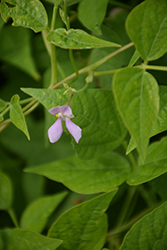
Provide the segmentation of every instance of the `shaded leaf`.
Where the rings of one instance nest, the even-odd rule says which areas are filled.
[[[127,69],[122,69],[117,72],[114,76],[113,81],[113,90],[118,109],[132,137],[134,138],[135,142],[143,160],[145,159],[145,154],[149,141],[151,131],[157,119],[158,114],[159,110],[159,101],[158,86],[156,81],[152,75],[146,72],[141,69],[135,68],[125,68]]]
[[[62,215],[53,225],[50,230],[48,234],[49,237],[56,238],[63,240],[63,244],[59,248],[60,250],[75,249],[86,250],[84,249],[91,250],[101,250],[104,244],[107,231],[107,216],[104,214],[116,192],[117,191],[112,191],[112,192],[101,195],[89,201],[83,203],[69,210]]]
[[[71,106],[73,113],[75,117],[72,121],[82,128],[82,138],[78,144],[73,140],[74,145],[78,156],[84,160],[91,159],[107,152],[113,150],[119,146],[123,139],[126,135],[126,130],[118,113],[116,109],[115,104],[114,98],[111,90],[97,89],[89,89],[74,96],[71,101]],[[26,88],[22,88],[23,91],[28,94],[33,96],[47,108],[47,110],[58,105],[64,105],[67,100],[63,95],[64,90],[51,90]]]
[[[167,212],[166,214],[167,208],[167,202],[165,202],[165,203],[147,215],[142,218],[141,220],[136,223],[126,235],[124,239],[123,243],[120,249],[121,250],[144,250],[142,249],[152,250],[154,245],[157,241],[165,238],[166,236],[167,230],[166,232],[167,224]],[[164,249],[166,248],[160,248],[162,249],[160,250]]]
[[[85,32],[85,31],[77,29],[71,29],[67,31],[67,30],[63,28],[59,28],[55,30],[50,32],[47,37],[47,40],[55,45],[65,49],[89,49],[94,48],[113,47],[120,47],[120,45],[115,43],[109,42],[92,36]]]
[[[12,190],[12,185],[10,180],[7,175],[4,174],[0,172],[0,209],[3,210],[9,209],[11,205],[12,201],[12,195],[13,197]]]
[[[116,153],[110,153],[100,157],[94,160],[88,161],[83,161],[79,159],[75,156],[59,161],[57,161],[43,165],[35,167],[27,168],[26,172],[34,173],[46,176],[48,178],[55,181],[61,182],[70,189],[75,192],[86,194],[96,193],[103,192],[107,192],[112,190],[121,184],[126,180],[130,170],[128,161],[120,155]]]
[[[167,249],[167,238],[162,239],[157,241],[156,242],[154,245],[153,250],[158,250]]]
[[[144,164],[142,164],[140,160],[139,165],[139,167],[134,170],[129,176],[127,182],[130,185],[138,185],[142,183],[147,182],[167,172],[167,153],[166,155],[167,149],[167,137],[164,137],[161,141],[155,142],[150,145],[146,153],[146,158]]]
[[[10,108],[10,117],[13,124],[19,129],[24,132],[24,134],[28,137],[26,138],[30,139],[26,123],[25,118],[22,112],[22,110],[19,104],[19,99],[20,99],[18,95],[14,95],[11,99]]]
[[[84,0],[79,4],[78,13],[78,17],[79,19],[85,27],[92,31],[98,35],[102,34],[101,33],[101,29],[100,27],[102,23],[106,13],[107,8],[108,0],[96,0],[96,4],[94,0]]]
[[[0,100],[0,111],[2,111],[7,107],[8,103],[1,99]]]
[[[67,191],[62,193],[50,196],[46,196],[38,199],[34,201],[30,204],[28,206],[25,210],[22,215],[21,222],[21,228],[26,229],[28,229],[39,233],[42,232],[49,217],[65,197],[67,195]]]
[[[167,35],[166,31],[167,27],[167,4],[166,0],[162,0],[158,1],[154,0],[148,0],[143,2],[134,8],[129,15],[126,23],[127,31],[130,37],[134,43],[138,51],[144,60],[153,60],[157,59],[167,52],[167,48],[167,43],[166,45]]]
[[[37,32],[41,31],[47,28],[48,20],[46,11],[41,1],[37,0],[2,0],[1,3],[1,15],[5,22],[7,22],[8,17],[11,17],[13,20],[13,25],[16,26],[21,26],[33,29],[36,33]],[[10,4],[10,8],[7,4],[6,3]]]
[[[0,242],[2,246],[1,250],[26,250],[53,250],[57,249],[62,242],[62,241],[58,239],[54,239],[47,237],[41,235],[31,231],[19,229],[6,229],[0,231]]]

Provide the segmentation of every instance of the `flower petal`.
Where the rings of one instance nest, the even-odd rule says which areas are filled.
[[[74,138],[77,143],[78,143],[82,135],[81,133],[82,131],[83,130],[69,119],[66,119],[66,126],[68,130]]]
[[[61,112],[61,106],[56,106],[58,107],[54,107],[49,110],[49,112],[53,115],[54,115]]]
[[[72,112],[71,108],[67,105],[64,105],[60,107],[60,111],[63,115],[64,116],[65,116],[71,119],[72,118],[74,117],[72,113]]]
[[[48,132],[48,136],[51,143],[54,143],[59,140],[61,136],[63,131],[62,125],[62,121],[59,117],[56,122],[49,128]]]

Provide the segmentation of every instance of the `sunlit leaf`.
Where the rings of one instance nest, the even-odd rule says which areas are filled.
[[[21,220],[21,228],[26,229],[28,229],[39,233],[42,232],[43,229],[49,217],[52,213],[65,197],[67,194],[67,192],[62,192],[64,193],[57,194],[53,196],[46,196],[38,199],[34,201],[27,207],[23,213]]]
[[[92,36],[85,32],[85,31],[77,29],[72,29],[68,30],[68,31],[63,28],[59,28],[55,30],[50,32],[47,37],[47,40],[55,45],[65,49],[89,49],[94,48],[113,47],[120,47],[120,45],[115,43],[106,41]]]
[[[14,22],[13,23],[14,26],[21,26],[33,29],[36,33],[37,32],[41,31],[47,28],[48,20],[46,11],[41,1],[37,0],[2,0],[1,3],[1,14],[4,21],[7,21],[8,17],[12,18]]]
[[[155,0],[147,0],[136,6],[128,16],[126,25],[128,34],[134,43],[138,51],[144,60],[153,60],[157,59],[167,52],[167,48],[167,42],[166,44],[167,36],[167,31],[166,33],[167,25],[167,0],[161,0],[157,1]]]
[[[19,99],[20,99],[18,95],[14,95],[11,99],[10,106],[10,117],[13,124],[19,129],[24,132],[24,134],[28,137],[26,138],[30,139],[26,123],[25,118],[22,112],[22,110],[19,103]]]
[[[46,176],[52,180],[56,181],[61,182],[70,189],[75,192],[86,194],[96,193],[103,192],[107,192],[112,190],[118,186],[126,180],[130,170],[128,161],[120,155],[115,153],[110,153],[100,157],[94,160],[88,161],[83,161],[79,159],[75,156],[59,161],[57,161],[43,165],[35,167],[27,168],[26,172],[34,173]]]
[[[159,101],[158,86],[156,81],[152,75],[138,68],[125,68],[127,69],[122,69],[117,72],[114,77],[113,82],[113,90],[118,109],[132,137],[134,138],[135,142],[143,160],[145,159],[146,150],[148,145],[151,131],[153,127],[156,122],[159,110]]]
[[[63,241],[62,245],[58,248],[61,250],[72,250],[70,249],[90,250],[94,249],[99,250],[103,247],[105,240],[107,229],[107,218],[106,214],[104,214],[116,192],[117,191],[112,191],[112,192],[104,194],[93,199],[89,201],[83,203],[69,210],[62,215],[53,225],[50,230],[48,234],[49,237],[62,239]]]

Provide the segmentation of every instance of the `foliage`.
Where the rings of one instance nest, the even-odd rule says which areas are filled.
[[[167,196],[166,192],[167,174],[167,90],[166,82],[167,60],[167,0],[144,0],[127,1],[99,0],[0,0],[0,72],[1,76],[0,91],[0,233],[0,250],[36,249],[87,250],[163,250],[167,248],[166,231],[166,222]],[[65,132],[55,144],[49,142],[47,134],[49,128],[60,116],[63,123],[61,130]],[[82,136],[78,143],[73,139],[64,123],[69,119],[82,129]],[[48,111],[54,107],[68,105],[72,108],[72,115],[61,114],[51,115]]]

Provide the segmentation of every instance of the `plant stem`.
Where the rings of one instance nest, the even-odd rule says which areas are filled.
[[[148,65],[143,64],[141,65],[136,66],[134,67],[145,69],[155,70],[162,71],[167,71],[167,67],[166,66],[162,66]]]
[[[51,77],[51,81],[50,86],[52,86],[58,82],[57,66],[56,55],[56,46],[53,44],[51,44],[51,56],[50,54],[51,62],[51,70],[52,74]],[[52,20],[51,25],[51,31],[53,31],[55,27],[56,15],[57,15],[58,5],[54,5],[53,10]]]
[[[19,226],[14,210],[11,208],[8,210],[8,213],[10,216],[13,222],[13,223],[17,229]]]
[[[109,74],[113,74],[119,70],[120,69],[113,69],[115,70],[103,71],[94,71],[93,74],[95,76],[105,75]]]
[[[129,154],[127,155],[131,163],[132,169],[133,170],[137,167],[137,163],[134,157],[132,152],[129,152],[131,153],[127,153]],[[126,141],[124,140],[122,143],[123,146],[126,152],[127,149],[127,145],[128,146]]]

